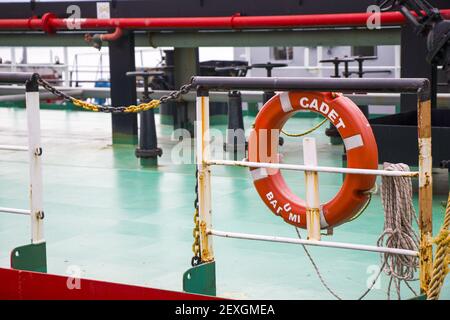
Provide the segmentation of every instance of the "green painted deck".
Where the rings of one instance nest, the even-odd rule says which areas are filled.
[[[134,146],[111,146],[110,116],[96,113],[43,110],[41,114],[42,136],[43,141],[45,230],[47,244],[48,272],[64,275],[70,266],[80,266],[83,277],[181,291],[183,274],[190,266],[192,237],[195,170],[194,165],[175,165],[170,163],[170,151],[176,142],[170,139],[171,127],[159,126],[158,131],[164,154],[157,169],[142,169],[134,155]],[[214,245],[217,264],[217,290],[219,296],[237,298],[264,299],[333,299],[323,287],[300,246],[294,245],[215,238]],[[253,187],[248,171],[244,168],[213,167],[213,226],[220,230],[297,237],[294,228],[272,214],[262,203]],[[356,299],[366,288],[366,283],[380,262],[379,254],[366,252],[310,247],[310,250],[328,284],[345,299]],[[27,154],[18,152],[0,151],[0,206],[28,208],[28,173]],[[383,227],[383,214],[379,196],[375,195],[371,204],[364,214],[355,221],[336,228],[333,236],[323,238],[328,240],[374,245]],[[0,266],[9,267],[9,253],[14,247],[29,243],[29,217],[0,213]],[[25,110],[0,108],[0,144],[27,144]],[[321,165],[340,166],[342,146],[330,146],[321,129],[312,134],[318,139],[319,161]],[[342,182],[340,175],[320,174],[321,201],[331,199]],[[301,163],[301,139],[288,138],[282,149],[285,163]],[[286,127],[291,131],[303,131],[319,120],[312,118],[289,120]],[[291,187],[304,197],[303,172],[290,173],[287,178]],[[440,202],[446,200],[444,196],[434,196],[434,226],[437,231],[443,219],[443,211]],[[388,278],[382,274],[380,288],[375,288],[366,299],[385,299]],[[448,278],[441,297],[450,299],[450,282]],[[405,288],[402,298],[412,297],[411,293]],[[246,126],[250,125],[254,118],[246,117]]]

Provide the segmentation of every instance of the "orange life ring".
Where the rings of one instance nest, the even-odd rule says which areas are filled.
[[[265,104],[258,114],[249,138],[248,149],[249,154],[248,160],[252,162],[270,162],[275,163],[279,162],[278,151],[278,135],[286,121],[298,111],[307,110],[321,114],[329,119],[337,129],[344,142],[347,154],[347,167],[354,168],[378,169],[378,153],[376,141],[371,128],[365,116],[351,100],[340,94],[325,92],[283,92],[276,95]],[[250,168],[256,189],[264,202],[273,213],[282,217],[286,222],[301,228],[306,228],[306,214],[305,201],[294,194],[289,188],[279,170],[259,168]],[[376,177],[371,175],[346,174],[343,184],[335,197],[320,207],[321,221],[321,228],[334,227],[347,221],[359,212],[369,199],[367,192],[374,186]]]

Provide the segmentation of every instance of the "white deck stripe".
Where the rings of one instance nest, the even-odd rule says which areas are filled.
[[[267,175],[267,170],[264,168],[258,168],[250,171],[253,179],[253,181],[257,181],[262,179],[267,178],[268,174]]]
[[[344,144],[347,151],[350,150],[360,147],[364,145],[364,143],[360,134],[359,134],[343,139]]]
[[[281,104],[281,106],[284,112],[288,112],[293,110],[293,108],[291,104],[289,96],[289,92],[281,92],[279,95],[280,100]]]
[[[326,220],[324,214],[323,210],[323,206],[321,205],[319,209],[320,209],[320,224],[322,229],[325,228],[329,227],[329,225]]]

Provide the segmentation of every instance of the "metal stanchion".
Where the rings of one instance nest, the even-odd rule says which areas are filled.
[[[162,149],[157,147],[157,140],[154,110],[152,109],[140,113],[140,125],[139,146],[135,152],[136,157],[140,158],[141,165],[146,166],[156,166],[158,162],[157,158],[162,155]],[[142,77],[144,83],[143,102],[148,102],[151,100],[149,86],[149,77],[164,75],[164,72],[152,72],[140,71],[138,72],[127,72],[127,76],[134,77]]]
[[[273,63],[269,62],[267,63],[262,63],[254,64],[250,67],[253,68],[257,68],[266,69],[266,76],[268,77],[272,77],[272,72],[273,68],[285,67],[288,65],[284,63]],[[263,105],[275,95],[275,93],[273,90],[267,90],[269,89],[265,90],[264,89],[263,98]],[[255,117],[258,112],[258,110],[249,110],[249,113]]]
[[[237,90],[230,90],[228,93],[228,127],[226,141],[224,144],[224,151],[228,152],[232,152],[237,156],[238,154],[245,158],[246,142],[244,124],[242,105],[242,99],[241,92]],[[214,69],[218,72],[225,72],[229,74],[229,76],[241,77],[245,77],[248,71],[252,67],[240,65],[236,66],[218,67]]]

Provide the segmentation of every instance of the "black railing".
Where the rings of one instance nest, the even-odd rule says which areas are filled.
[[[34,73],[28,72],[0,72],[0,83],[19,83],[24,84],[33,77]]]
[[[208,77],[196,76],[191,79],[192,84],[198,88],[208,90],[263,90],[267,89],[280,90],[321,91],[336,91],[348,93],[359,92],[384,93],[405,93],[418,94],[421,101],[425,101],[430,99],[430,83],[428,79],[424,78],[408,78],[396,79],[374,78],[302,78],[292,77],[276,78],[256,77],[250,78],[228,77]]]

